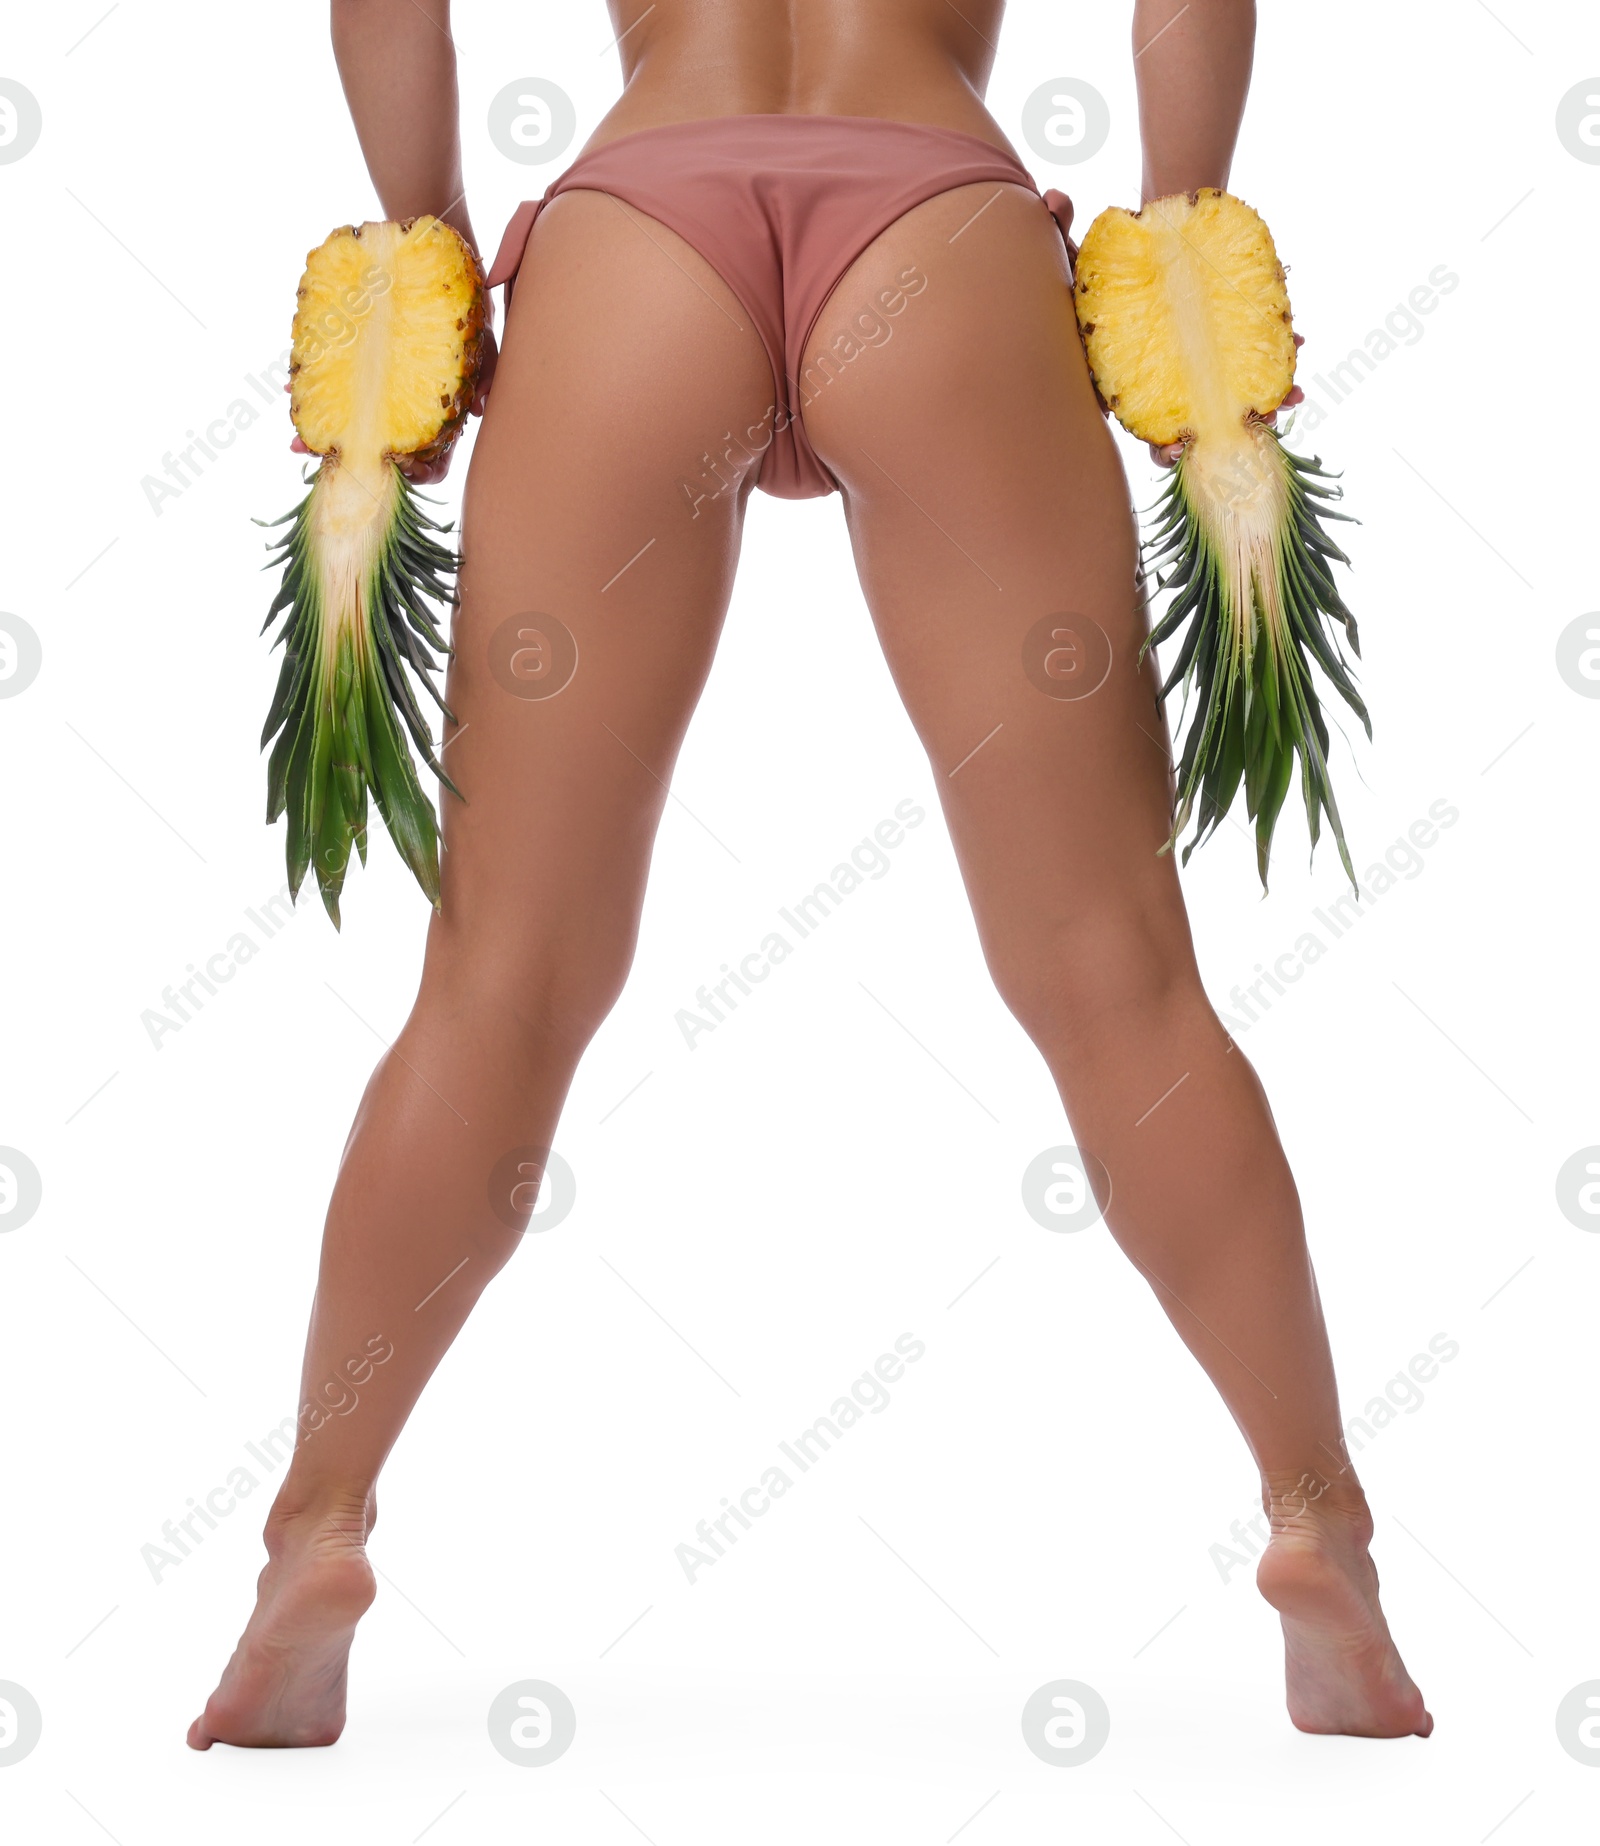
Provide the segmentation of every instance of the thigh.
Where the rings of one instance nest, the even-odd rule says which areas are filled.
[[[1170,829],[1171,757],[1152,660],[1138,661],[1147,621],[1137,578],[1137,531],[1119,458],[1094,396],[1076,327],[1061,236],[1039,199],[1018,186],[979,185],[941,194],[893,224],[846,273],[819,320],[808,358],[858,349],[836,367],[807,366],[815,383],[804,413],[810,439],[840,481],[861,582],[895,680],[928,753],[992,967],[1039,956],[1042,937],[1115,924],[1114,940],[1180,960],[1191,956],[1173,857],[1158,853]]]
[[[748,482],[706,473],[724,431],[758,421],[773,388],[764,349],[731,292],[705,261],[672,231],[607,195],[585,191],[559,195],[537,219],[513,294],[499,365],[466,485],[460,594],[446,697],[455,716],[442,761],[466,799],[443,792],[442,908],[430,931],[429,970],[461,965],[527,982],[556,960],[616,965],[630,950],[652,840],[683,731],[704,682],[731,591]]]

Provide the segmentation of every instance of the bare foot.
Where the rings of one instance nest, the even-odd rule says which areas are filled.
[[[1379,1602],[1377,1573],[1367,1552],[1374,1528],[1363,1493],[1354,1486],[1327,1487],[1314,1499],[1315,1485],[1280,1489],[1274,1484],[1265,1499],[1273,1535],[1257,1569],[1258,1588],[1280,1615],[1285,1638],[1287,1699],[1291,1721],[1304,1732],[1374,1737],[1429,1736],[1434,1723],[1393,1642]]]
[[[363,1545],[371,1522],[366,1508],[323,1509],[270,1516],[265,1536],[270,1559],[259,1580],[257,1604],[218,1686],[187,1734],[189,1746],[204,1751],[215,1741],[250,1747],[326,1746],[336,1741],[344,1728],[348,1654],[358,1620],[374,1600],[375,1582]]]

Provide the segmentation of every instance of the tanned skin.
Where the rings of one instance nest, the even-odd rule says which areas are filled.
[[[1168,836],[1173,768],[1136,584],[1136,538],[1127,485],[1075,332],[1062,237],[1034,193],[986,184],[938,195],[893,224],[852,264],[820,318],[807,364],[913,263],[932,280],[888,341],[804,408],[809,437],[836,479],[868,606],[899,691],[930,758],[989,969],[1055,1078],[1073,1137],[1113,1178],[1107,1222],[1232,1414],[1256,1464],[1272,1534],[1257,1581],[1283,1620],[1290,1719],[1304,1731],[1425,1737],[1433,1723],[1389,1636],[1368,1551],[1373,1524],[1343,1441],[1335,1378],[1296,1191],[1258,1078],[1205,999]],[[607,195],[574,190],[544,209],[529,241],[465,487],[465,565],[449,681],[451,769],[472,802],[443,801],[443,889],[412,1014],[362,1096],[328,1212],[299,1402],[311,1403],[379,1334],[394,1350],[362,1383],[358,1408],[305,1431],[268,1519],[258,1604],[190,1744],[328,1745],[343,1729],[349,1642],[375,1591],[367,1554],[378,1474],[432,1372],[520,1237],[489,1210],[485,1180],[508,1147],[550,1144],[577,1061],[626,980],[664,788],[717,645],[756,466],[689,515],[679,483],[720,430],[758,425],[774,399],[765,351],[724,282],[684,240]],[[590,145],[657,124],[754,111],[867,115],[948,126],[1008,146],[982,101],[1001,17],[995,0],[629,0],[612,14],[627,86]],[[334,0],[333,48],[384,216],[441,215],[477,245],[461,182],[455,66],[446,0]],[[1256,27],[1251,0],[1137,0],[1132,20],[1147,198],[1229,182]],[[1113,669],[1092,698],[1043,699],[1018,670],[1018,610],[1083,612],[1111,638]],[[582,669],[558,699],[508,698],[487,670],[486,639],[512,613],[557,610],[578,638]],[[601,589],[650,533],[648,562]],[[966,545],[941,547],[927,516]]]

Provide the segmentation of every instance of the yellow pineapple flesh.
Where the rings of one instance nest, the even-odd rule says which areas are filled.
[[[1265,223],[1249,206],[1225,193],[1211,190],[1154,201],[1136,214],[1114,207],[1098,217],[1079,254],[1075,299],[1092,371],[1112,384],[1105,399],[1129,432],[1156,445],[1233,431],[1249,415],[1264,417],[1279,407],[1294,381],[1295,353],[1286,278]]]
[[[337,230],[308,256],[293,327],[291,416],[307,449],[368,468],[385,456],[428,457],[453,436],[467,413],[477,375],[487,299],[478,261],[453,228],[430,216],[406,223],[373,223]]]

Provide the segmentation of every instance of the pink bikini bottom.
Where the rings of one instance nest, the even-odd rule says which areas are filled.
[[[536,199],[520,206],[507,228],[487,281],[507,284],[507,301],[535,219],[544,204],[564,190],[585,189],[608,193],[669,226],[713,266],[744,307],[765,346],[776,382],[771,435],[757,481],[762,490],[783,498],[809,498],[833,492],[836,482],[812,449],[799,414],[801,361],[819,315],[838,280],[873,239],[909,209],[949,189],[977,182],[1015,183],[1037,192],[1034,180],[1013,154],[979,138],[949,128],[869,117],[792,114],[739,114],[667,124],[627,134],[582,154]],[[1073,208],[1065,194],[1051,190],[1042,196],[1067,240]]]

